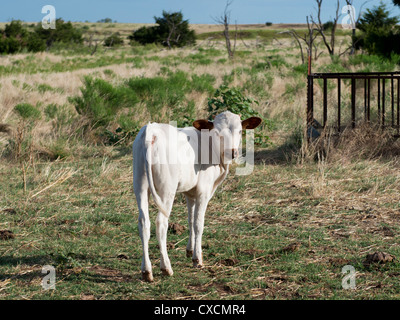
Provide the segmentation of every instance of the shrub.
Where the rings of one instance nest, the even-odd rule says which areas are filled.
[[[4,31],[0,31],[0,53],[12,54],[25,49],[31,52],[45,51],[46,47],[51,47],[54,43],[83,44],[82,31],[76,28],[69,22],[65,23],[62,19],[57,19],[56,22],[57,29],[43,29],[40,22],[35,28],[34,32],[29,32],[22,24],[20,20],[14,20],[5,26]]]
[[[241,116],[242,119],[246,119],[250,117],[255,116],[260,117],[263,121],[262,126],[264,129],[269,122],[264,118],[256,111],[252,108],[252,104],[259,104],[255,99],[249,97],[245,97],[242,93],[238,88],[230,88],[222,84],[215,92],[214,96],[208,100],[208,104],[209,120],[211,120],[218,114],[224,111],[230,111]],[[269,137],[262,133],[255,133],[255,144],[266,146],[269,142]]]
[[[161,37],[159,35],[158,28],[157,26],[147,27],[144,26],[138,29],[139,30],[134,31],[132,35],[128,36],[128,39],[131,40],[131,46],[135,41],[143,45],[153,43],[161,43],[162,41]]]
[[[327,21],[327,22],[323,24],[323,30],[325,31],[329,31],[333,29],[334,23],[333,21]]]
[[[117,46],[123,44],[124,41],[123,40],[120,36],[120,34],[121,33],[117,32],[115,33],[114,33],[110,36],[105,39],[104,42],[104,46],[110,47],[115,46]]]
[[[139,101],[135,93],[127,88],[122,86],[114,87],[109,83],[101,79],[93,79],[87,75],[84,79],[84,86],[81,90],[82,96],[77,96],[69,98],[69,101],[74,104],[77,112],[81,115],[85,115],[89,120],[91,126],[95,128],[98,127],[105,127],[112,121],[119,110],[126,107],[132,107]]]
[[[23,157],[31,158],[32,154],[32,149],[33,141],[31,135],[32,130],[37,120],[41,119],[41,114],[40,110],[36,107],[30,104],[26,103],[22,103],[14,106],[14,112],[18,115],[20,119],[16,132],[15,139],[9,141],[9,149],[12,156],[16,159],[20,159]]]
[[[266,22],[265,25],[268,26],[272,26],[273,23],[271,22]]]
[[[399,27],[396,26],[399,21],[398,17],[390,17],[390,13],[385,4],[381,3],[380,5],[371,9],[367,9],[367,12],[362,17],[357,27],[363,34],[355,36],[354,43],[356,44],[356,48],[361,48],[365,50],[370,54],[380,55],[389,58],[394,53],[400,54],[400,32]]]
[[[0,53],[4,53],[11,54],[21,51],[22,48],[26,46],[27,39],[28,33],[26,29],[22,25],[21,21],[17,20],[12,20],[9,25],[8,23],[5,27],[4,31],[0,32]]]
[[[20,20],[12,20],[10,23],[5,26],[4,35],[8,38],[19,38],[23,39],[27,36],[28,32],[23,26]]]
[[[176,106],[184,100],[185,94],[189,90],[190,82],[188,79],[187,74],[179,70],[178,72],[171,74],[166,78],[165,77],[143,78],[133,78],[128,80],[127,84],[138,96],[142,101],[146,101],[147,108],[152,116],[153,115],[160,114],[161,110],[164,106],[168,106],[172,108]]]
[[[195,42],[195,34],[193,30],[190,30],[188,20],[183,20],[183,14],[180,12],[169,12],[163,11],[162,17],[155,17],[155,22],[157,26],[139,28],[129,36],[130,42],[135,41],[141,44],[158,43],[170,47],[182,47],[188,45],[193,45]]]
[[[73,26],[71,22],[65,22],[63,19],[59,18],[56,21],[56,29],[43,29],[41,23],[38,23],[35,28],[35,32],[41,39],[45,41],[47,48],[51,47],[55,42],[59,42],[73,44],[79,44],[83,43],[82,32],[81,30]]]
[[[43,51],[46,49],[46,44],[44,40],[40,38],[40,36],[35,33],[29,33],[27,43],[27,47],[28,51],[34,52],[38,52]]]
[[[14,111],[25,121],[32,121],[39,120],[41,117],[41,112],[35,107],[30,104],[26,103],[23,103],[19,104],[14,107]]]
[[[9,38],[6,38],[0,39],[0,53],[4,53],[11,54],[19,52],[22,48],[22,45],[20,41],[13,37]]]

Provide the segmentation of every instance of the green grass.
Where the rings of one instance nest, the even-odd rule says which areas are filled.
[[[150,254],[154,269],[155,283],[145,283],[140,279],[141,245],[137,228],[138,213],[131,186],[131,157],[125,156],[80,161],[37,164],[35,168],[27,171],[27,191],[23,190],[23,174],[17,165],[0,166],[0,182],[2,197],[0,201],[0,227],[14,232],[15,239],[1,240],[0,295],[1,299],[80,299],[85,298],[106,299],[342,299],[399,298],[399,286],[396,275],[400,272],[399,262],[373,267],[365,267],[362,263],[367,252],[382,250],[399,257],[400,251],[397,246],[399,227],[387,219],[399,209],[389,207],[365,212],[359,208],[351,208],[348,204],[355,196],[353,192],[346,201],[336,194],[325,193],[315,196],[312,185],[306,183],[318,178],[321,172],[313,165],[300,166],[293,164],[274,166],[257,165],[252,175],[243,177],[230,175],[211,201],[207,210],[203,245],[205,265],[204,269],[193,269],[190,260],[185,255],[187,237],[186,206],[183,196],[177,196],[170,221],[186,226],[185,232],[179,235],[168,232],[169,254],[175,274],[171,277],[163,277],[158,269],[159,253],[155,236],[155,206],[150,208],[152,221],[150,245]],[[341,267],[346,264],[352,264],[358,273],[355,290],[341,289]],[[44,291],[40,284],[42,266],[48,264],[56,268],[56,290]],[[349,172],[333,165],[325,176],[329,185],[346,178]],[[369,214],[381,215],[393,233],[391,237],[383,238],[383,226],[378,218],[365,218]],[[368,171],[369,164],[365,162],[365,167],[356,166],[359,173],[349,187],[357,188],[363,180],[361,175]],[[282,252],[281,249],[294,242],[301,244],[295,252]],[[378,193],[383,195],[388,186],[394,187],[397,182],[392,179]],[[365,207],[374,206],[374,200],[365,198]],[[357,191],[362,197],[370,192],[366,189]],[[54,183],[66,176],[71,172],[66,182]],[[335,208],[331,206],[332,197],[336,199]],[[3,209],[15,209],[15,214]]]
[[[40,115],[22,140],[22,156],[16,161],[10,155],[17,138],[15,134],[0,133],[0,177],[0,230],[11,230],[15,239],[0,240],[0,299],[399,299],[399,260],[384,265],[366,266],[362,263],[369,252],[384,251],[399,258],[399,165],[398,158],[372,157],[369,151],[379,154],[373,146],[366,150],[355,149],[362,156],[351,158],[346,152],[347,144],[340,151],[344,156],[331,162],[309,160],[300,149],[303,142],[306,66],[302,64],[296,47],[260,46],[238,47],[234,60],[229,59],[220,36],[212,48],[198,47],[168,51],[156,46],[127,46],[106,50],[102,47],[94,54],[87,48],[54,47],[48,55],[23,54],[7,57],[0,69],[6,90],[3,96],[7,124],[16,129],[21,119],[17,112],[28,115],[37,109]],[[174,277],[163,277],[159,269],[159,252],[155,235],[155,206],[151,205],[151,225],[150,254],[154,268],[155,283],[145,283],[140,279],[141,247],[137,225],[138,212],[132,190],[131,143],[137,130],[147,122],[177,120],[179,126],[189,126],[197,116],[205,117],[207,102],[220,84],[237,87],[246,95],[261,102],[254,108],[270,122],[261,132],[271,137],[272,144],[266,149],[256,148],[256,167],[250,176],[234,176],[233,170],[215,194],[208,207],[203,241],[204,269],[194,269],[190,258],[185,255],[188,232],[184,196],[177,196],[170,220],[187,227],[181,235],[168,232],[168,247],[174,273]],[[398,62],[365,55],[330,60],[325,52],[313,66],[314,71],[393,70]],[[61,75],[55,75],[57,86],[46,79],[46,74],[75,71],[90,77],[74,86],[63,85]],[[56,291],[44,291],[41,286],[41,267],[48,264],[56,268]],[[341,288],[342,268],[347,263],[357,270],[356,289],[348,291]],[[277,29],[242,32],[243,39],[270,40],[288,35],[277,35]],[[125,35],[131,32],[130,25],[93,24],[99,35],[125,30]],[[350,110],[348,84],[343,82],[343,110]],[[120,74],[120,63],[136,75]],[[298,243],[298,251],[281,250],[293,243]],[[336,87],[328,82],[328,92],[334,96]],[[321,82],[317,81],[315,95],[318,99]],[[211,34],[199,34],[206,40]],[[43,72],[43,77],[29,75]],[[26,107],[14,110],[16,104]]]

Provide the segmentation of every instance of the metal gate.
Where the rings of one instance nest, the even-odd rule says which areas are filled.
[[[355,128],[361,121],[365,123],[377,124],[382,128],[394,128],[394,136],[399,136],[400,124],[400,72],[368,72],[364,73],[312,73],[308,75],[307,98],[307,129],[315,128],[315,123],[321,123],[320,128],[332,127],[339,133],[348,127]],[[317,110],[314,85],[318,81],[321,83],[318,87],[322,101],[318,101],[322,110]],[[328,105],[328,87],[331,100],[335,100]],[[328,118],[328,111],[329,109],[331,119],[335,113],[334,121]],[[319,111],[319,119],[315,119],[316,111]],[[348,94],[344,94],[343,91],[348,91]],[[343,121],[345,116],[348,121]],[[349,98],[346,102],[347,95]]]

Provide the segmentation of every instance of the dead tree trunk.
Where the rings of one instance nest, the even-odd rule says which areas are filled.
[[[337,29],[337,25],[339,17],[340,2],[337,0],[336,14],[333,23],[330,40],[329,41],[325,32],[321,18],[321,13],[322,1],[324,0],[316,0],[317,4],[317,21],[316,23],[311,15],[311,20],[316,27],[316,31],[321,35],[324,43],[331,57],[335,54],[335,34]]]
[[[308,32],[306,33],[302,36],[300,35],[293,29],[281,32],[282,33],[289,33],[297,42],[298,43],[301,55],[302,64],[306,63],[305,62],[305,59],[303,49],[303,47],[300,40],[301,40],[305,43],[308,56],[308,58],[312,57],[312,50],[314,45],[314,41],[316,37],[317,34],[314,34],[315,26],[314,22],[313,21],[310,25],[309,18],[308,16],[306,17]],[[315,56],[318,58],[319,54],[318,56]]]
[[[234,58],[234,55],[236,47],[237,32],[237,28],[236,26],[235,40],[235,44],[233,50],[232,49],[232,48],[229,31],[230,13],[230,11],[228,11],[229,6],[231,5],[233,1],[232,0],[228,0],[226,4],[224,12],[222,16],[218,18],[214,18],[215,21],[219,24],[223,25],[224,28],[223,33],[225,40],[227,50],[229,58],[232,59]]]

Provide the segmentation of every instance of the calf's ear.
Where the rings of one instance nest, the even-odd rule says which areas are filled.
[[[261,124],[262,120],[258,117],[251,117],[247,119],[242,121],[242,129],[253,129],[257,127]]]
[[[193,122],[193,125],[197,130],[202,131],[200,130],[205,129],[212,130],[214,127],[213,122],[207,120],[201,119]]]

